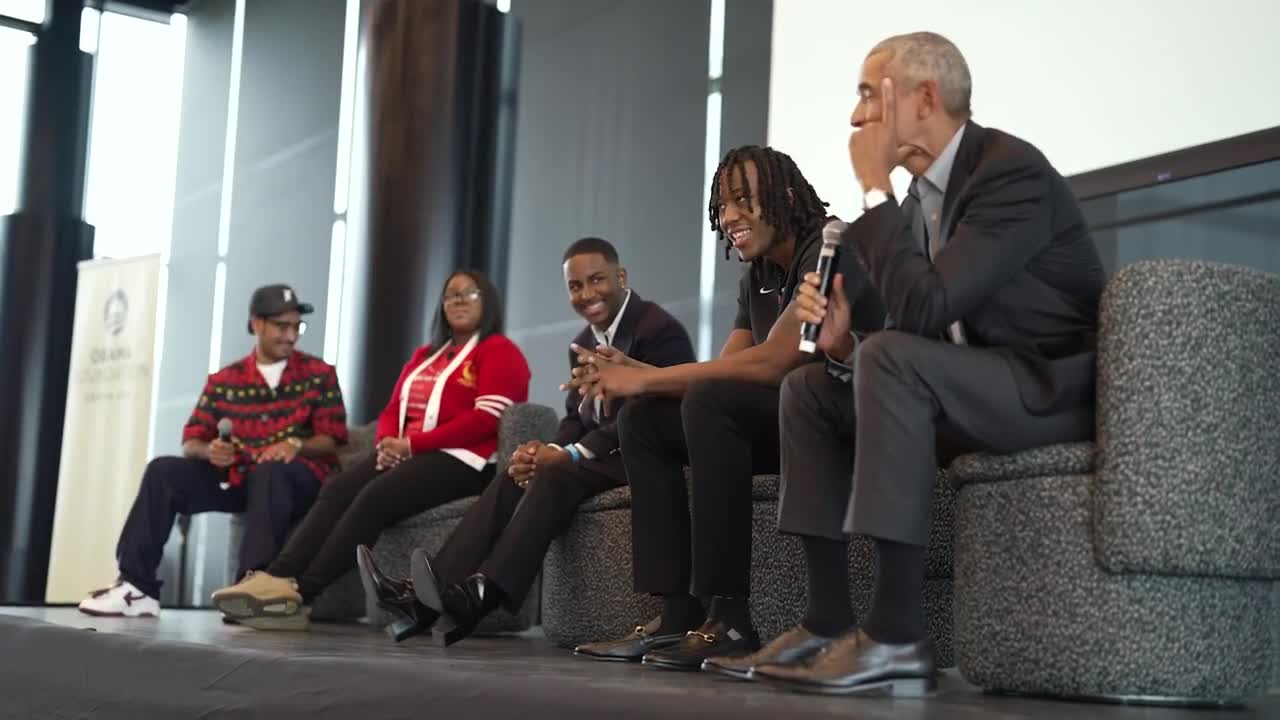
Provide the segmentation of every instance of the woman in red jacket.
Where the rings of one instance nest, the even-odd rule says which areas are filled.
[[[389,401],[379,418],[375,452],[329,480],[279,556],[263,571],[249,573],[237,584],[214,592],[212,601],[225,615],[245,625],[261,629],[306,629],[309,620],[303,610],[327,585],[355,566],[357,545],[374,543],[382,530],[430,508],[481,492],[493,475],[499,418],[507,407],[527,400],[530,371],[520,349],[502,334],[502,310],[496,289],[480,272],[457,271],[447,282],[431,343],[417,350],[404,368]]]

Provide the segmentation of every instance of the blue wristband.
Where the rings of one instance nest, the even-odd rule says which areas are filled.
[[[573,463],[578,464],[581,458],[581,452],[574,444],[564,445],[563,448],[570,456]]]

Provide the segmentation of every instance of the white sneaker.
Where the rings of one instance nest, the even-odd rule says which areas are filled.
[[[130,583],[118,580],[114,586],[94,591],[78,605],[80,612],[93,616],[104,617],[159,617],[160,607],[158,600],[143,593]]]

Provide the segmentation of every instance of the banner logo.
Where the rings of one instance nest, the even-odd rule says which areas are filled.
[[[113,336],[119,336],[126,327],[128,316],[128,298],[123,289],[116,289],[108,298],[103,309],[104,325],[108,333]]]

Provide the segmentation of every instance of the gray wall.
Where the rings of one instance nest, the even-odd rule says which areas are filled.
[[[508,322],[509,332],[527,353],[534,372],[531,400],[559,408],[563,397],[556,387],[566,375],[567,343],[583,324],[568,306],[560,271],[560,255],[570,242],[585,235],[600,235],[617,245],[636,291],[662,304],[683,321],[696,342],[701,244],[707,210],[703,203],[709,12],[709,0],[513,0],[512,11],[523,23],[523,50],[518,118]],[[772,1],[735,0],[727,5],[722,147],[765,142]],[[713,348],[717,350],[732,323],[740,264],[718,254]]]
[[[564,396],[556,389],[567,373],[567,343],[584,325],[568,306],[560,265],[563,250],[576,238],[596,234],[616,244],[637,293],[666,305],[694,333],[696,329],[706,92],[706,65],[709,18],[709,0],[514,0],[512,11],[523,22],[523,48],[516,141],[507,331],[526,353],[533,370],[531,400],[560,408]]]
[[[224,362],[243,356],[253,344],[245,329],[249,296],[257,286],[280,282],[290,283],[302,299],[316,305],[318,312],[307,318],[309,327],[299,344],[301,351],[322,355],[326,317],[324,311],[328,284],[342,63],[346,0],[272,0],[247,3],[229,254],[226,317],[223,342]]]
[[[298,347],[318,356],[323,348],[342,59],[345,0],[273,0],[247,3],[242,65],[221,355],[222,365],[245,355],[253,345],[245,329],[248,299],[253,287],[272,282],[289,282],[318,309]],[[167,305],[154,433],[156,454],[180,453],[181,431],[207,375],[230,77],[234,2],[230,0],[204,0],[189,13],[178,159],[177,183]],[[189,581],[180,599],[177,592],[179,532],[172,535],[162,570],[165,603],[206,602],[209,591],[225,583],[226,515],[208,514],[194,518],[189,536]]]

